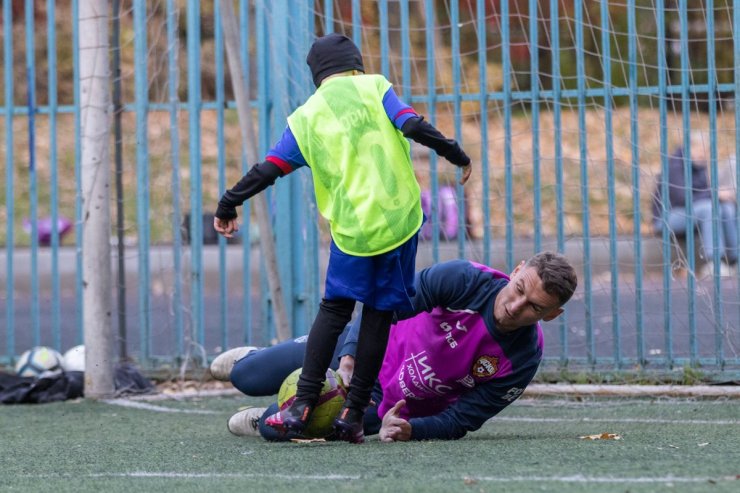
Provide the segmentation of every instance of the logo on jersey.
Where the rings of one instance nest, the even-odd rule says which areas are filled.
[[[410,387],[414,387],[423,393],[427,393],[431,392],[438,395],[444,395],[453,389],[445,384],[437,374],[427,356],[426,351],[416,354],[411,354],[405,361],[405,378],[403,374],[404,368],[399,375],[399,381],[404,380],[409,383],[405,383],[401,386],[405,396],[414,397]]]
[[[472,371],[472,375],[476,378],[486,378],[494,375],[498,370],[498,366],[499,358],[492,356],[487,356],[483,355],[473,364]]]
[[[452,331],[453,328],[466,333],[467,333],[468,330],[466,326],[464,325],[458,320],[455,325],[454,327],[449,324],[450,323],[444,322],[440,323],[440,327],[444,332],[448,332]]]
[[[453,329],[466,333],[468,331],[467,327],[457,320],[454,327],[447,322],[442,322],[439,326],[445,333],[445,338],[449,346],[454,349],[458,346],[458,343],[453,336]]]
[[[511,387],[507,392],[502,398],[504,400],[509,402],[513,402],[516,399],[523,393],[524,389],[523,388]]]
[[[462,378],[457,380],[457,382],[468,388],[474,388],[475,386],[475,382],[474,378],[470,375],[466,375]]]

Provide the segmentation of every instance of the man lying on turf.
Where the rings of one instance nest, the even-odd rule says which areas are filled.
[[[520,396],[535,374],[542,357],[543,337],[539,321],[550,321],[563,312],[562,306],[571,298],[577,284],[576,272],[563,255],[544,251],[519,264],[509,276],[485,266],[462,260],[440,263],[417,273],[413,312],[397,314],[398,321],[393,325],[381,371],[373,392],[373,404],[364,415],[364,432],[369,435],[379,433],[383,442],[434,439],[457,439],[478,428]],[[250,396],[276,395],[284,378],[301,365],[306,344],[304,337],[266,348],[235,348],[217,357],[210,368],[215,378],[231,381],[236,388]],[[235,435],[260,436],[268,440],[288,439],[262,423],[263,419],[277,412],[277,403],[267,408],[250,408],[237,413],[229,419],[228,428]],[[338,373],[346,384],[351,380],[359,324],[355,320],[344,332],[334,359],[339,361]]]

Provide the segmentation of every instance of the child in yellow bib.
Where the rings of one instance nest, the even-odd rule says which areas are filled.
[[[282,432],[301,436],[316,404],[340,334],[350,319],[357,301],[363,303],[362,323],[356,353],[356,363],[345,405],[334,421],[336,438],[356,443],[363,442],[362,418],[385,353],[393,312],[409,310],[414,291],[414,274],[418,232],[424,220],[420,200],[420,190],[413,171],[407,138],[429,147],[463,170],[461,184],[471,175],[470,159],[455,141],[444,136],[395,95],[390,82],[381,75],[365,75],[361,53],[349,38],[334,33],[318,39],[311,47],[307,59],[317,91],[288,117],[288,126],[280,140],[270,151],[265,161],[254,166],[219,202],[213,227],[227,238],[238,229],[236,207],[283,176],[302,166],[311,168],[319,212],[329,221],[332,238],[324,297],[308,337],[303,367],[294,402],[264,422]]]

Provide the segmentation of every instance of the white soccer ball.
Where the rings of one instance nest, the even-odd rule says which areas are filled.
[[[66,371],[84,371],[85,367],[85,345],[79,345],[71,348],[63,355],[63,366]]]
[[[24,377],[37,377],[43,373],[49,371],[56,371],[62,369],[62,357],[60,353],[51,348],[43,346],[37,346],[23,353],[16,363],[15,370],[18,375]]]

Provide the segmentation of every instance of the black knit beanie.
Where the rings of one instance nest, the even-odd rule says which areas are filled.
[[[343,35],[332,33],[317,39],[313,44],[307,56],[306,62],[310,67],[314,84],[317,88],[324,79],[331,75],[351,70],[355,70],[364,71],[364,67],[361,53],[351,39]]]

